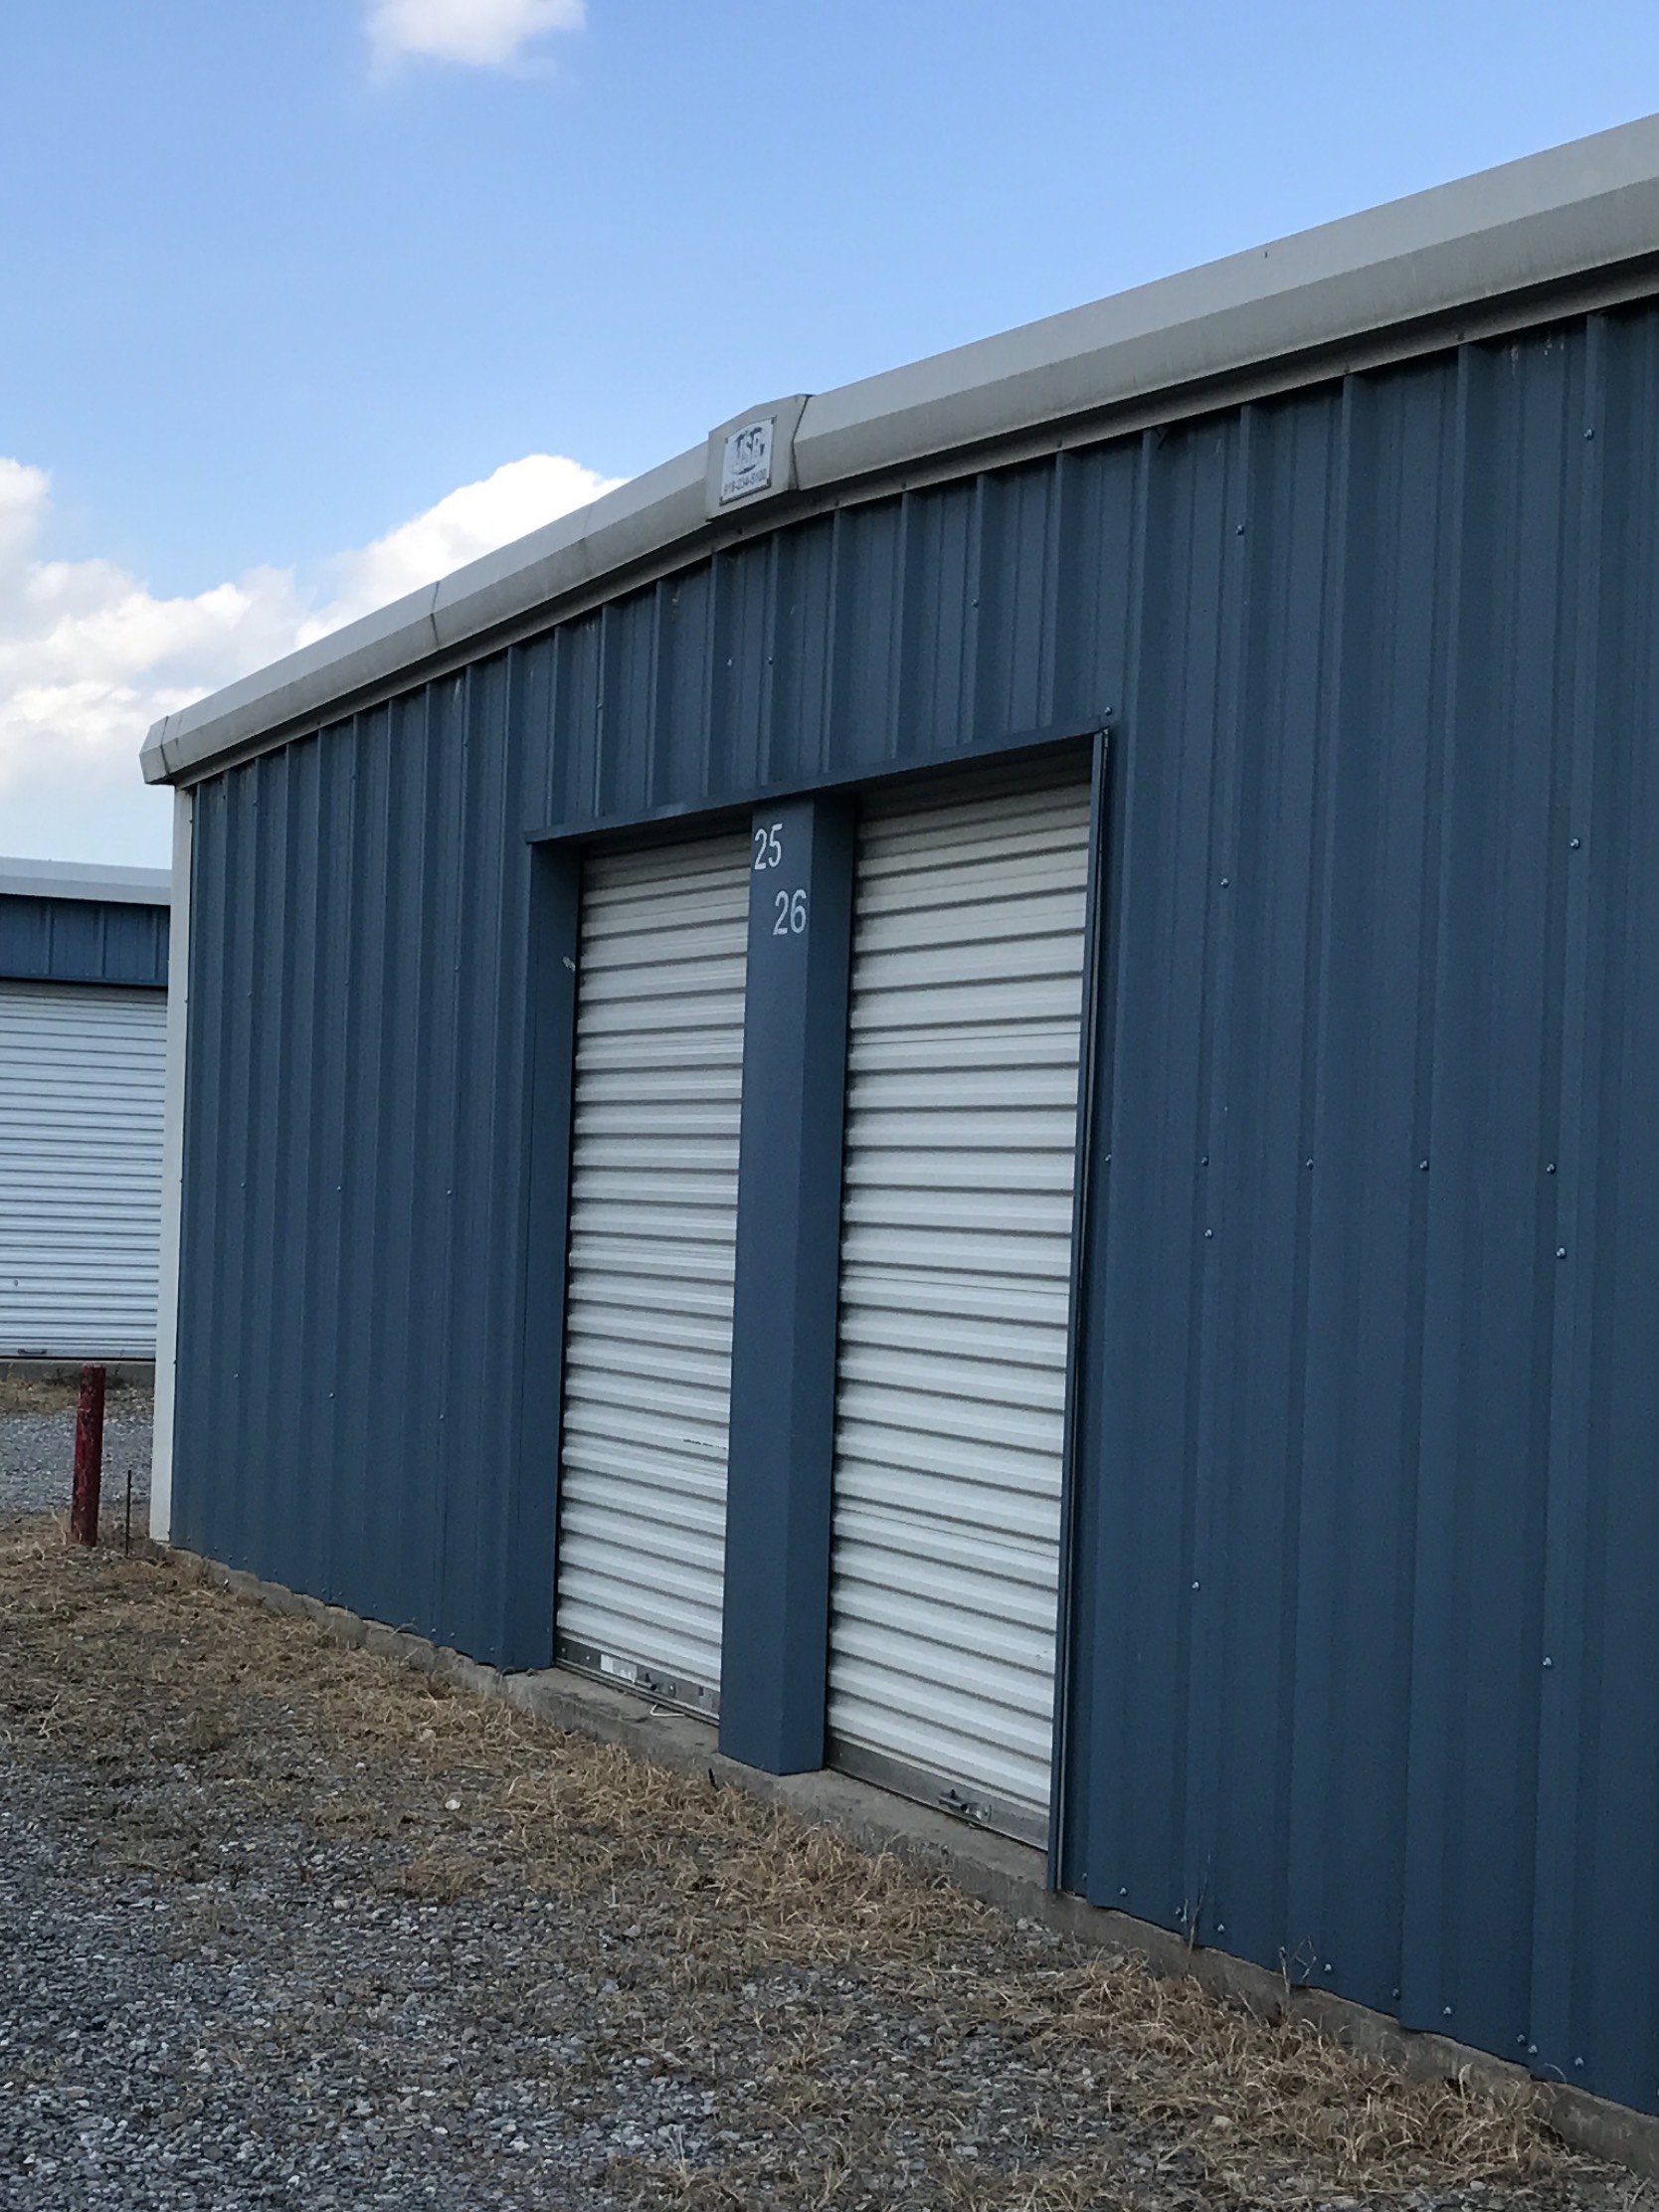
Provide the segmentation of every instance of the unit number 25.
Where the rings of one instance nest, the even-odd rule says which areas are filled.
[[[808,896],[805,888],[792,891],[780,890],[775,893],[775,916],[772,934],[779,937],[803,934],[808,927]],[[783,825],[780,821],[760,826],[753,830],[754,855],[753,868],[756,873],[780,866],[784,858],[781,831]]]

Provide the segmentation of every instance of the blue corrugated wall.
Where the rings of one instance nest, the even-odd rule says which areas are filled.
[[[164,905],[0,894],[0,980],[165,989],[166,985],[170,912]]]
[[[550,1531],[553,1440],[517,1414],[547,1365],[531,1208],[532,858],[529,828],[745,799],[764,786],[944,759],[965,745],[1115,712],[1097,1180],[1090,1219],[1065,1879],[1092,1897],[1630,2103],[1659,2109],[1659,317],[1632,309],[793,525],[198,789],[176,1536],[221,1558],[515,1665],[546,1659],[534,1533]]]

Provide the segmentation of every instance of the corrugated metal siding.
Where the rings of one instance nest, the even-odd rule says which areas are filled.
[[[718,1706],[750,849],[746,829],[716,836],[591,858],[584,881],[576,1044],[556,1630],[559,1654],[687,1706]]]
[[[170,909],[132,903],[0,895],[0,979],[165,989]]]
[[[518,1439],[517,1407],[525,1355],[530,855],[519,832],[529,810],[507,669],[500,660],[203,785],[196,801],[175,1541],[482,1655],[543,1664],[551,1653],[553,1438]],[[545,1592],[539,1631],[516,1627],[518,1577],[540,1549]]]
[[[1048,1817],[1090,789],[1087,767],[949,781],[937,794],[870,809],[859,829],[849,1024],[828,1724],[838,1760],[1014,1834],[1042,1839]]]
[[[1066,1870],[1092,1896],[1627,2102],[1659,2105],[1659,1677],[1642,1653],[1659,1584],[1659,1500],[1651,1481],[1659,1296],[1659,1162],[1636,1123],[1657,1077],[1653,585],[1659,509],[1659,351],[1645,314],[1494,347],[1150,442],[1133,537],[1141,627],[1119,755],[1107,1180],[1097,1213],[1081,1613],[1092,1664],[1076,1717],[1083,1753]]]
[[[166,1000],[154,992],[0,983],[0,1357],[30,1355],[89,1360],[153,1358],[155,1352]]]
[[[865,506],[758,538],[470,671],[202,787],[199,801],[179,1492],[187,1541],[495,1656],[516,1575],[502,1532],[551,1470],[521,1457],[511,1415],[524,1368],[528,827],[721,800],[828,770],[947,761],[964,745],[1117,709],[1108,1211],[1097,1216],[1088,1358],[1071,1876],[1099,1897],[1261,1958],[1650,2108],[1659,2103],[1659,1675],[1648,1662],[1659,1532],[1651,1473],[1659,1169],[1644,1127],[1654,1080],[1655,736],[1659,367],[1646,307]]]

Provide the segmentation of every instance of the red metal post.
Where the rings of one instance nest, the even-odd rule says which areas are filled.
[[[92,1547],[97,1543],[106,1373],[102,1366],[87,1365],[82,1370],[76,1428],[76,1445],[70,1531],[70,1541]]]

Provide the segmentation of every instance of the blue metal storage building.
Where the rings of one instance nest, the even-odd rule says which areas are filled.
[[[591,508],[157,726],[144,767],[175,788],[190,931],[175,1371],[158,1437],[157,1528],[214,1557],[514,1668],[566,1658],[711,1712],[733,1755],[782,1771],[837,1759],[1047,1845],[1056,1885],[1647,2112],[1659,2111],[1659,120],[1648,120],[832,394],[768,404]],[[631,1651],[630,1589],[675,1631]],[[1029,1797],[1053,1698],[1052,1795]],[[949,1640],[977,1606],[984,1651]]]
[[[170,881],[166,870],[0,858],[0,1359],[150,1360],[155,1349],[162,1172],[164,1059]]]

